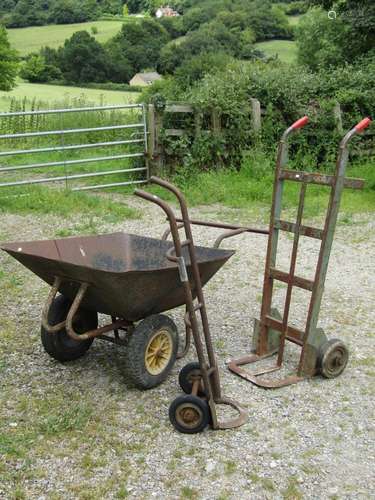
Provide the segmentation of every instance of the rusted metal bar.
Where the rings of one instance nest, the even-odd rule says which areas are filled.
[[[311,227],[309,226],[301,225],[299,229],[300,235],[309,237],[322,240],[324,233],[324,231],[320,229]],[[285,231],[293,233],[296,231],[296,224],[288,221],[279,220],[275,222],[275,228]]]
[[[268,235],[269,231],[266,229],[259,229],[255,228],[236,225],[218,222],[201,221],[193,219],[189,219],[190,224],[221,229],[235,230],[240,229],[244,230],[244,232],[248,232],[257,234],[261,234]],[[182,222],[182,218],[176,218],[177,222]]]
[[[313,281],[301,277],[295,276],[291,277],[290,274],[274,268],[270,268],[270,277],[279,281],[283,282],[287,284],[291,282],[293,286],[296,286],[300,288],[304,289],[308,291],[312,291],[314,283]]]
[[[47,332],[52,334],[56,333],[65,327],[66,322],[65,320],[55,325],[50,325],[48,319],[49,312],[53,301],[55,298],[58,292],[62,282],[62,278],[55,276],[54,283],[51,289],[44,307],[42,313],[42,325]]]
[[[331,175],[316,173],[312,173],[300,171],[288,170],[283,170],[280,175],[281,179],[298,182],[306,182],[314,184],[330,186],[331,187],[335,185],[336,177]],[[361,179],[350,178],[346,178],[344,182],[344,187],[348,188],[357,189],[363,189],[364,185],[364,181]]]

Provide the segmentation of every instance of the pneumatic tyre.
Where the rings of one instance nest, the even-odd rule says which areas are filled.
[[[89,339],[82,341],[78,341],[70,337],[64,328],[56,333],[48,333],[42,325],[41,330],[41,341],[46,352],[55,359],[61,362],[71,361],[79,358],[85,354],[92,344],[93,339]],[[82,334],[97,328],[98,324],[97,313],[79,307],[73,321],[73,326],[77,334]],[[58,295],[53,301],[48,314],[48,323],[53,326],[65,320],[71,306],[72,302],[62,295]]]
[[[136,327],[131,335],[126,349],[125,358],[125,370],[129,378],[137,388],[145,390],[150,389],[160,384],[165,380],[172,368],[176,360],[178,349],[178,332],[175,324],[167,315],[157,314],[148,317],[140,322]]]

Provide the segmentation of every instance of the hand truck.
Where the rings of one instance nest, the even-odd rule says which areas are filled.
[[[141,190],[136,190],[135,194],[160,206],[166,214],[169,222],[174,245],[167,253],[168,260],[177,264],[180,274],[180,279],[185,294],[186,314],[184,319],[187,333],[185,349],[180,358],[186,353],[189,347],[189,332],[192,333],[199,363],[189,363],[181,370],[179,378],[180,385],[186,394],[175,399],[171,404],[169,410],[169,416],[172,424],[178,431],[191,434],[203,431],[208,424],[214,429],[228,429],[242,426],[247,420],[247,413],[237,402],[222,395],[219,375],[219,371],[211,337],[202,284],[187,206],[183,195],[175,186],[164,180],[151,176],[150,181],[172,192],[176,197],[181,208],[182,222],[186,237],[186,241],[181,241],[179,233],[179,225],[172,209],[165,201],[156,196]],[[238,412],[238,417],[222,422],[218,420],[216,405],[229,405]],[[239,228],[236,233],[249,231],[249,228]],[[190,261],[190,272],[188,272],[186,258]],[[199,317],[203,332],[203,339],[199,327]],[[216,247],[217,249],[221,240],[230,235],[224,234]],[[186,246],[187,252],[183,251]]]
[[[283,169],[287,163],[288,139],[290,134],[308,123],[308,116],[297,121],[284,132],[278,149],[266,261],[260,321],[255,320],[252,349],[253,354],[233,360],[228,365],[229,370],[258,386],[266,388],[276,388],[295,383],[319,373],[328,378],[335,378],[343,372],[348,361],[348,351],[344,343],[337,339],[328,340],[323,330],[317,326],[329,260],[343,189],[347,187],[357,189],[363,188],[364,180],[345,178],[345,172],[349,157],[348,144],[351,139],[370,125],[371,119],[365,118],[346,134],[340,145],[335,174],[331,175]],[[309,184],[316,184],[330,187],[330,198],[323,230],[302,224],[306,192]],[[308,280],[295,274],[300,235],[321,240],[320,249],[314,280]],[[297,287],[311,292],[311,296],[305,328],[301,331],[288,323],[293,287]],[[285,181],[301,182],[298,210],[296,222],[281,220],[283,189]],[[290,376],[273,380],[261,376],[282,369],[286,340],[301,346],[301,352],[297,372]],[[276,269],[276,261],[279,231],[284,231],[294,234],[289,273]],[[275,280],[287,284],[286,295],[283,316],[272,306],[273,288]],[[274,355],[277,355],[276,363],[269,368],[250,373],[242,367],[247,364],[254,363]]]

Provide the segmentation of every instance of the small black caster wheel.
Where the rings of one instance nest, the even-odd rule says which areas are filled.
[[[193,384],[196,379],[200,379],[200,384],[198,392],[198,396],[204,396],[205,394],[203,386],[203,381],[201,377],[201,373],[200,366],[198,362],[191,362],[184,366],[181,370],[179,374],[179,384],[182,390],[187,394],[191,394],[193,386]]]
[[[169,410],[169,417],[172,424],[176,430],[182,433],[191,434],[202,432],[209,424],[211,420],[210,415],[210,410],[207,401],[192,395],[185,395],[176,398],[171,404]]]
[[[349,353],[344,343],[338,339],[332,339],[322,344],[319,350],[318,359],[318,368],[322,376],[326,378],[334,378],[339,376],[344,370],[347,364],[349,356]]]

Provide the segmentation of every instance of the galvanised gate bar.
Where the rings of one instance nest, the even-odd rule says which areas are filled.
[[[92,190],[147,182],[149,176],[147,156],[148,151],[147,140],[147,116],[145,104],[126,104],[109,106],[83,107],[64,109],[23,111],[0,113],[0,131],[11,131],[11,133],[0,133],[0,188],[40,184],[64,182],[66,187],[74,191]],[[69,126],[84,116],[84,122],[91,119],[87,113],[97,115],[98,126],[80,127],[63,127],[63,116],[70,115]],[[58,154],[63,154],[64,158],[53,161],[32,161],[37,156]],[[76,181],[85,181],[92,178],[104,178],[106,182],[74,185]],[[88,154],[82,155],[82,151],[104,150],[103,154],[92,156]],[[108,162],[122,162],[121,168],[108,168]],[[48,128],[48,125],[57,121],[62,124],[60,128]],[[129,165],[129,161],[137,158],[141,160],[138,166]],[[93,165],[89,171],[82,171],[82,165]],[[47,124],[47,130],[38,130],[41,124]],[[15,158],[21,158],[21,164],[12,164]],[[43,140],[49,141],[41,147],[37,144]],[[79,158],[67,159],[73,155],[79,153]],[[22,141],[22,147],[17,147],[17,141]],[[60,169],[64,171],[64,175],[55,172]],[[98,168],[99,164],[105,164],[104,169]],[[116,181],[107,180],[116,175]],[[71,142],[77,142],[77,138],[84,138],[78,143]],[[16,127],[11,121],[17,120]],[[107,147],[112,153],[106,153]],[[8,173],[9,179],[3,179]],[[24,124],[29,120],[28,126]]]

